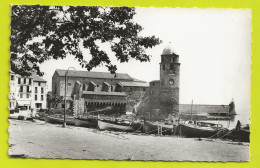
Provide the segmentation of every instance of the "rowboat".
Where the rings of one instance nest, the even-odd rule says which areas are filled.
[[[217,124],[202,122],[191,122],[191,121],[187,123],[183,123],[179,124],[179,132],[180,136],[190,138],[194,137],[199,138],[207,138],[211,137],[216,136],[221,132],[222,132],[223,129],[221,124]]]
[[[177,129],[177,125],[172,124],[170,125],[165,124],[161,123],[152,122],[146,121],[144,124],[144,132],[148,134],[159,134],[161,133],[163,135],[176,135],[178,134]]]
[[[127,123],[122,122],[118,122],[107,120],[103,120],[99,119],[98,122],[98,126],[100,130],[111,130],[118,131],[129,132],[133,132],[137,130],[138,129],[138,125],[140,128],[141,124],[131,122]]]
[[[75,126],[84,127],[89,127],[96,128],[98,125],[98,120],[94,118],[75,118]]]
[[[55,124],[63,124],[64,122],[64,118],[60,116],[58,116],[48,115],[44,117],[45,122]],[[70,117],[66,116],[66,124],[69,125],[75,125],[74,118],[75,117]]]

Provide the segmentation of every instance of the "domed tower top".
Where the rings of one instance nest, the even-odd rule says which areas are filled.
[[[168,55],[175,54],[175,50],[174,52],[172,45],[171,44],[171,41],[164,49],[161,55]]]

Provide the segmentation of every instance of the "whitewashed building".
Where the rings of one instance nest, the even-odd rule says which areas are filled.
[[[41,78],[36,75],[33,75],[29,77],[22,77],[19,75],[10,72],[10,80],[9,84],[10,88],[9,97],[10,103],[8,108],[11,110],[19,109],[25,111],[30,111],[33,109],[46,109],[46,95],[47,93],[46,88],[47,88],[45,80]]]

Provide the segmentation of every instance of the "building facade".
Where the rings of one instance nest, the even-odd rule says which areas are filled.
[[[134,101],[138,101],[141,97],[132,97],[136,94],[148,91],[149,87],[148,83],[132,78],[128,74],[118,73],[116,75],[104,72],[75,71],[71,70],[63,70],[57,69],[54,73],[52,79],[52,94],[65,97],[65,89],[66,91],[66,108],[69,108],[73,106],[73,101],[78,100],[83,98],[85,103],[84,108],[85,112],[91,112],[100,110],[104,109],[116,113],[124,113],[127,111],[132,111],[134,107],[132,106],[127,106],[130,102]],[[64,101],[63,103],[57,104],[57,108],[64,108],[65,106]],[[67,81],[65,84],[65,74]]]
[[[27,77],[22,77],[19,75],[10,72],[10,79],[9,84],[10,88],[9,97],[10,102],[9,106],[9,110],[21,109],[23,110],[40,109],[40,108],[45,109],[46,107],[46,81],[39,77],[35,75],[34,75]],[[39,83],[41,87],[40,92],[41,95],[38,95],[40,99],[35,100],[35,98],[38,91],[38,87]]]
[[[160,80],[151,81],[150,84],[150,110],[152,114],[152,116],[159,118],[167,118],[168,115],[178,115],[179,113],[179,87],[180,69],[179,56],[176,54],[174,52],[171,45],[169,44],[163,51],[161,55],[160,70]]]

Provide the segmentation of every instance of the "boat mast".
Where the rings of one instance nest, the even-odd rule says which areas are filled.
[[[190,120],[192,120],[192,111],[193,105],[193,101],[192,99],[191,108],[191,113]]]

